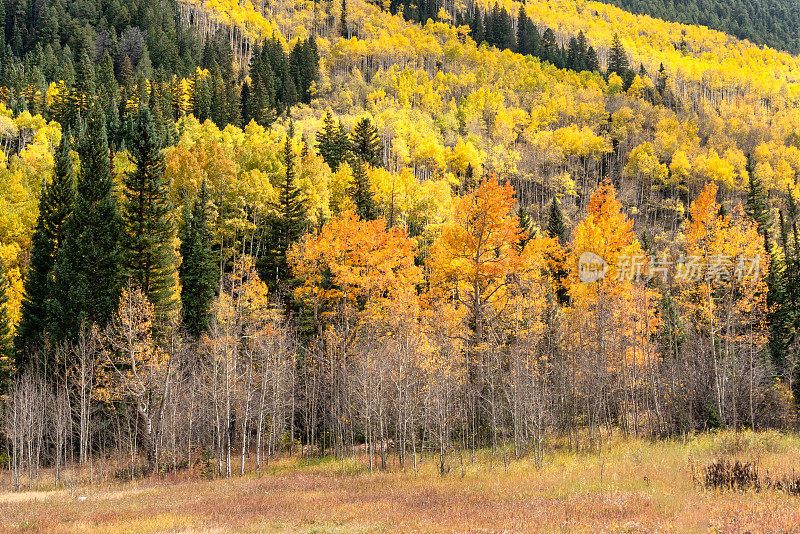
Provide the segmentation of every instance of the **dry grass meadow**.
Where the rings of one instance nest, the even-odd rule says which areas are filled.
[[[506,466],[497,456],[494,461],[487,455],[465,460],[463,471],[457,456],[451,460],[452,471],[441,477],[433,460],[422,463],[417,473],[409,467],[370,473],[362,463],[353,461],[283,459],[273,463],[262,474],[205,481],[190,473],[149,478],[132,482],[106,481],[93,485],[69,482],[60,489],[46,488],[46,475],[42,475],[39,489],[15,493],[9,491],[7,471],[0,487],[0,532],[498,532],[585,532],[608,531],[637,532],[779,532],[800,530],[800,499],[778,491],[741,492],[706,490],[698,481],[703,467],[717,458],[741,459],[757,463],[760,473],[776,476],[800,469],[800,437],[772,433],[727,433],[704,435],[686,440],[654,442],[616,437],[607,442],[600,454],[553,450],[540,470],[526,460],[511,462]]]

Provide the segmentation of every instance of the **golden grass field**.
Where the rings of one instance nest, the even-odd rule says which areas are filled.
[[[710,434],[683,440],[654,442],[616,436],[605,444],[601,454],[551,451],[538,471],[529,460],[510,462],[506,468],[501,459],[486,454],[465,462],[464,475],[456,457],[451,472],[442,478],[433,460],[422,463],[417,474],[410,467],[370,473],[361,462],[325,460],[306,462],[297,458],[275,461],[262,474],[207,481],[194,478],[188,473],[129,482],[108,482],[47,489],[44,474],[39,491],[9,492],[7,471],[0,487],[0,532],[498,532],[502,531],[575,532],[615,531],[630,532],[779,532],[800,530],[800,499],[775,490],[742,493],[705,490],[696,480],[703,466],[717,458],[739,458],[758,463],[760,472],[778,475],[800,468],[800,437],[770,433]]]

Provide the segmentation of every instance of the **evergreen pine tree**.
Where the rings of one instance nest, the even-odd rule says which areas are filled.
[[[529,43],[528,28],[529,20],[525,11],[525,6],[521,4],[518,12],[517,25],[516,48],[516,52],[524,55],[528,55],[534,53],[530,50]]]
[[[287,254],[291,245],[301,237],[307,225],[307,207],[302,192],[296,184],[295,175],[295,155],[293,150],[291,137],[287,135],[283,151],[283,159],[286,167],[286,171],[282,181],[279,185],[278,200],[273,206],[274,213],[269,221],[270,230],[269,251],[259,262],[259,273],[264,281],[277,285],[281,282],[288,282],[289,274]]]
[[[463,194],[467,194],[476,188],[478,184],[476,179],[474,175],[475,173],[474,168],[471,163],[468,163],[465,173],[462,186],[463,191],[462,192]]]
[[[323,120],[323,129],[316,134],[317,146],[317,151],[323,159],[334,172],[338,169],[339,165],[349,157],[351,149],[349,139],[341,124],[336,122],[329,111]]]
[[[129,56],[125,54],[120,65],[118,73],[118,78],[119,82],[123,87],[128,88],[133,82],[133,68],[131,60]]]
[[[184,328],[192,336],[197,337],[208,329],[211,306],[214,298],[218,275],[217,262],[212,248],[213,238],[209,222],[208,189],[204,179],[200,190],[191,207],[187,205],[184,218],[185,223],[181,237],[181,249],[182,261],[179,271],[181,286],[181,315]]]
[[[344,39],[349,39],[349,34],[347,26],[347,5],[346,0],[342,0],[341,10],[340,15],[340,34]]]
[[[627,53],[620,39],[618,34],[614,34],[608,60],[608,74],[615,73],[625,80],[629,66],[629,62]]]
[[[777,252],[777,247],[771,246],[768,234],[765,230],[763,234],[765,248],[770,256],[770,263],[766,278],[767,288],[767,305],[769,321],[769,334],[768,343],[770,356],[774,367],[779,376],[783,376],[786,362],[785,357],[787,348],[793,337],[793,326],[790,313],[790,308],[785,289],[785,284],[787,275],[784,263]]]
[[[114,68],[113,61],[107,51],[103,57],[99,66],[97,77],[97,90],[101,107],[107,116],[111,111],[115,109],[120,97],[119,85],[114,75]]]
[[[138,111],[129,148],[134,170],[126,173],[123,179],[124,204],[123,208],[125,272],[142,290],[153,305],[157,320],[165,321],[175,306],[175,255],[173,246],[174,230],[168,180],[165,176],[165,159],[161,150],[162,146],[151,112],[146,106]]]
[[[539,57],[543,60],[548,61],[558,67],[563,67],[561,59],[561,55],[557,40],[553,31],[551,28],[547,28],[544,32],[542,38],[542,45]]]
[[[77,177],[74,209],[66,224],[64,244],[59,248],[55,265],[52,298],[48,305],[48,323],[54,341],[74,340],[83,325],[98,324],[102,326],[108,323],[117,307],[122,285],[122,259],[120,251],[121,221],[115,193],[103,115],[95,111],[90,115],[85,133],[79,144],[80,170]]]
[[[747,199],[745,211],[750,218],[757,223],[760,235],[768,235],[770,228],[770,215],[762,181],[756,172],[754,162],[752,156],[747,154],[747,170],[749,178]],[[767,249],[767,252],[771,249],[770,245]]]
[[[24,281],[24,295],[21,308],[21,315],[15,338],[15,347],[18,367],[24,366],[30,353],[44,340],[44,335],[47,328],[47,308],[50,297],[52,272],[56,257],[64,241],[67,220],[73,209],[74,197],[74,172],[70,153],[71,145],[69,132],[65,130],[55,156],[54,176],[52,182],[44,186],[39,203],[39,214],[32,238],[30,266]]]
[[[353,180],[348,189],[348,193],[355,205],[357,213],[362,220],[375,220],[378,216],[378,209],[371,188],[369,179],[364,169],[363,162],[359,159],[355,159],[353,166]]]
[[[365,163],[374,167],[378,167],[381,162],[381,143],[377,129],[367,117],[363,117],[356,125],[351,136],[352,140],[352,151],[354,156]]]
[[[600,72],[600,66],[598,58],[595,49],[590,45],[587,50],[586,63],[586,70],[593,72]]]
[[[549,212],[547,230],[550,237],[557,239],[562,246],[567,242],[567,230],[562,211],[560,202],[555,196],[552,200]]]
[[[251,96],[250,83],[246,81],[242,84],[240,96],[240,113],[241,127],[244,128],[250,121],[254,119],[251,103]]]
[[[485,33],[484,21],[479,9],[477,5],[474,6],[474,12],[471,25],[470,25],[472,37],[478,45],[479,45],[485,41]]]

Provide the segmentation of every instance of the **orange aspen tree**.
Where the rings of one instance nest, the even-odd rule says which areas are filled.
[[[639,428],[639,392],[644,379],[643,363],[649,360],[650,348],[648,332],[652,330],[655,319],[652,303],[655,297],[645,286],[648,265],[643,251],[633,232],[633,222],[625,213],[612,185],[605,181],[593,194],[588,206],[586,218],[576,226],[570,255],[571,271],[568,283],[571,301],[569,307],[572,365],[582,368],[581,376],[574,372],[573,392],[582,396],[592,428],[605,417],[603,405],[610,403],[618,408],[615,416],[626,430],[637,432]],[[595,270],[587,270],[589,264]]]
[[[766,274],[769,268],[769,255],[765,252],[763,239],[758,232],[757,224],[746,216],[740,204],[726,215],[716,200],[717,185],[709,182],[689,208],[691,216],[685,231],[684,255],[677,265],[681,288],[680,300],[686,316],[699,340],[698,353],[707,353],[713,371],[716,414],[722,424],[738,425],[745,420],[753,425],[755,418],[754,382],[761,378],[755,376],[755,359],[765,345],[767,337],[766,318]],[[740,387],[743,380],[747,383],[747,398],[742,406]]]

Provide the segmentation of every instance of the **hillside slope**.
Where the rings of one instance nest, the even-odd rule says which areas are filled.
[[[797,54],[800,49],[800,4],[795,0],[741,0],[737,1],[719,0],[601,0],[636,14],[644,14],[663,19],[681,23],[704,26],[728,33],[742,39]]]

